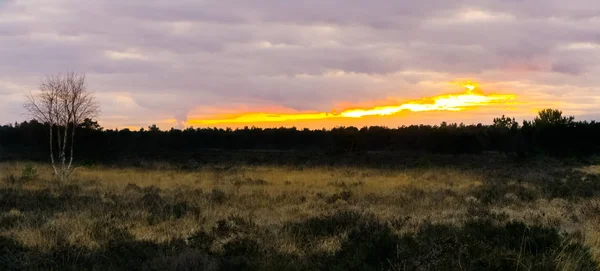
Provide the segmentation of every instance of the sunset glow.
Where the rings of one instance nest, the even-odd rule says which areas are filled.
[[[129,127],[139,129],[154,125],[163,130],[197,128],[291,127],[317,129],[345,126],[369,126],[436,125],[440,123],[489,124],[497,117],[507,115],[520,121],[533,119],[541,108],[556,108],[581,120],[600,120],[600,59],[600,44],[596,30],[600,8],[589,0],[555,1],[476,1],[341,1],[337,0],[303,1],[234,1],[205,0],[166,5],[163,1],[128,0],[80,1],[0,0],[0,38],[3,46],[0,52],[0,125],[30,120],[23,107],[24,93],[37,92],[44,75],[73,71],[87,75],[89,90],[94,92],[102,109],[97,121],[107,129]]]
[[[284,113],[276,113],[254,112],[238,114],[221,115],[214,118],[200,119],[193,119],[188,121],[188,125],[206,125],[229,124],[250,124],[266,122],[277,122],[330,119],[351,118],[360,118],[370,116],[385,116],[394,115],[404,111],[413,112],[442,111],[461,111],[467,109],[474,109],[494,104],[511,104],[516,97],[514,94],[485,94],[479,88],[478,84],[468,81],[459,83],[467,92],[454,94],[445,94],[407,102],[402,104],[377,106],[369,108],[354,108],[345,110],[338,113],[314,112]]]

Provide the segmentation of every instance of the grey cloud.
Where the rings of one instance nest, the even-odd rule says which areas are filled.
[[[147,110],[156,113],[152,117],[169,117],[184,121],[188,112],[201,107],[226,108],[234,103],[255,106],[279,105],[298,110],[329,110],[340,102],[356,102],[394,98],[402,99],[434,94],[434,90],[424,88],[420,82],[461,78],[518,81],[544,85],[564,82],[579,87],[590,86],[597,92],[600,48],[564,50],[571,44],[600,42],[600,7],[592,0],[539,0],[531,1],[455,0],[396,1],[322,0],[295,1],[263,0],[253,1],[231,0],[130,1],[24,0],[0,2],[0,74],[22,85],[35,85],[44,74],[73,70],[88,73],[90,87],[100,93],[128,93],[140,108],[132,111],[122,110],[105,99],[111,115],[129,115],[137,124],[147,118]],[[3,111],[17,112],[18,108],[3,107]]]

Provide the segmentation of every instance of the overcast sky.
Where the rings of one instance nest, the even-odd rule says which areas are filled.
[[[583,119],[600,118],[600,3],[596,0],[425,0],[415,1],[393,0],[203,0],[87,0],[0,0],[0,123],[26,120],[22,107],[24,93],[35,90],[44,75],[58,72],[75,71],[87,74],[89,89],[94,91],[103,108],[99,119],[105,127],[147,126],[155,122],[163,127],[180,126],[189,119],[225,113],[248,112],[330,111],[348,105],[373,104],[391,100],[411,100],[460,90],[447,82],[468,79],[480,82],[484,91],[517,94],[521,103],[509,108],[475,111],[469,114],[454,113],[413,115],[410,122],[470,122],[490,121],[489,116],[505,113],[520,118],[530,117],[541,107],[552,106]],[[391,126],[403,124],[402,115],[379,122]]]

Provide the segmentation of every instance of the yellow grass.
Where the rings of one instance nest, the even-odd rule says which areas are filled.
[[[78,168],[71,177],[73,183],[82,188],[78,193],[98,193],[104,201],[110,201],[110,195],[114,194],[127,197],[127,185],[134,184],[140,187],[158,187],[161,196],[174,200],[184,200],[201,206],[201,218],[189,213],[180,218],[147,223],[148,211],[132,211],[126,220],[119,220],[119,226],[136,239],[162,243],[175,238],[186,238],[200,230],[209,230],[220,220],[233,216],[248,218],[261,227],[277,228],[284,224],[322,215],[330,214],[338,210],[358,210],[368,212],[385,221],[405,221],[402,227],[396,227],[398,233],[415,232],[423,222],[454,225],[460,225],[469,217],[468,208],[482,206],[481,199],[475,196],[474,191],[483,186],[486,176],[479,171],[470,171],[453,168],[443,168],[392,170],[328,167],[301,168],[260,166],[225,169],[206,167],[191,171],[183,171],[167,167],[156,169],[115,168],[98,166]],[[511,220],[558,228],[565,232],[582,234],[581,241],[588,246],[596,261],[600,262],[600,214],[594,214],[586,211],[590,203],[598,204],[600,199],[583,199],[575,200],[539,198],[531,201],[511,200],[512,195],[506,195],[506,203],[489,209],[494,213],[505,213]],[[107,213],[68,208],[63,211],[48,214],[48,218],[40,225],[24,219],[15,226],[1,231],[0,235],[16,239],[25,246],[48,250],[60,242],[66,242],[75,246],[93,248],[101,246],[102,241],[91,230],[98,221],[114,219]],[[30,191],[54,190],[57,184],[52,181],[50,166],[34,163],[40,179],[23,183],[19,189]],[[287,237],[270,241],[284,253],[301,254],[293,237]],[[340,246],[340,238],[327,237],[314,244],[314,251],[336,251]],[[18,176],[28,162],[0,163],[0,177],[12,174]],[[214,190],[222,191],[227,196],[222,204],[212,202],[205,196]],[[16,209],[5,212],[6,216],[23,217],[32,216],[33,212]],[[581,169],[590,174],[600,174],[600,166]],[[334,195],[349,191],[349,199],[336,199]],[[0,182],[0,189],[15,185]],[[517,184],[517,180],[509,180],[505,183]],[[197,195],[189,191],[200,191]],[[522,183],[523,187],[532,184]]]

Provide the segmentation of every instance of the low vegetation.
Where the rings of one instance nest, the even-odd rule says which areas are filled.
[[[71,180],[63,182],[53,181],[51,167],[40,164],[9,162],[0,165],[0,270],[26,269],[101,270],[491,270],[596,270],[600,261],[600,167],[568,164],[552,160],[536,161],[515,163],[488,163],[484,166],[422,166],[387,168],[334,167],[320,166],[251,166],[147,164],[144,169],[100,166],[79,167],[73,174]]]

